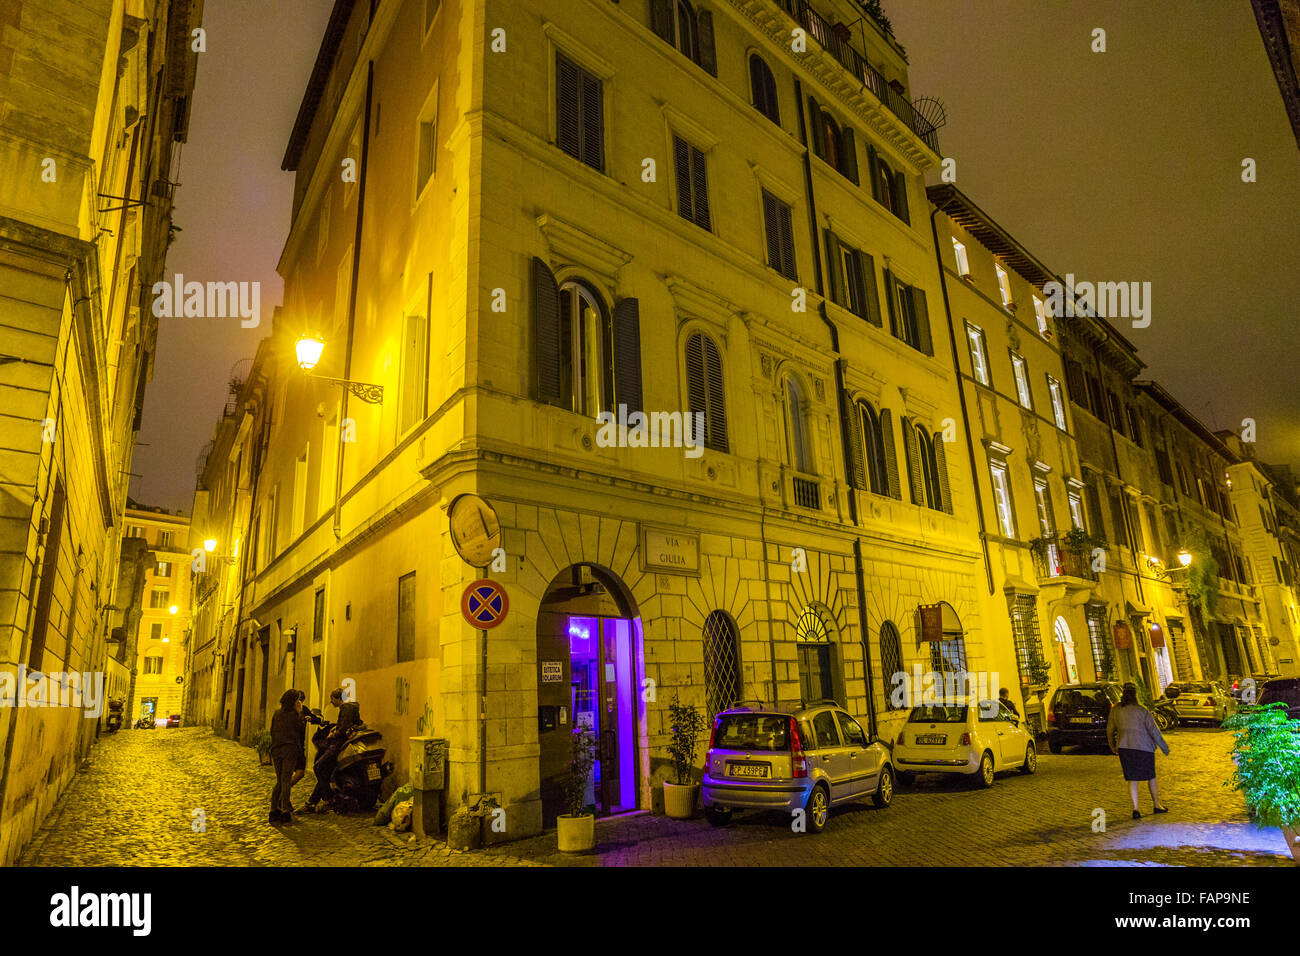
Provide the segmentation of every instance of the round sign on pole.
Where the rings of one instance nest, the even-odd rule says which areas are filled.
[[[470,584],[465,590],[462,597],[462,612],[465,619],[473,626],[480,629],[490,629],[500,625],[507,615],[509,604],[507,595],[502,585],[489,579],[481,579]]]

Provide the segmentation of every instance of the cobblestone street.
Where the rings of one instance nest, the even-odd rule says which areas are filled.
[[[1158,757],[1162,798],[1172,812],[1155,818],[1144,787],[1142,820],[1131,820],[1126,786],[1114,756],[1097,750],[1040,755],[1037,775],[1002,774],[990,791],[976,791],[962,781],[928,777],[900,790],[891,809],[877,811],[866,804],[838,809],[822,835],[796,835],[780,814],[738,814],[730,826],[718,830],[701,819],[680,822],[638,813],[597,823],[598,853],[579,857],[557,854],[553,832],[467,854],[372,825],[370,816],[300,815],[291,826],[275,829],[265,823],[272,771],[259,765],[252,751],[200,728],[126,732],[102,741],[20,861],[22,865],[493,866],[524,865],[1006,865],[1288,865],[1290,861],[1278,830],[1257,830],[1248,823],[1241,797],[1221,786],[1229,771],[1230,734],[1212,729],[1182,729],[1170,733],[1171,758]],[[207,832],[192,832],[193,809],[204,810]],[[1093,832],[1094,809],[1106,811],[1106,832]],[[295,806],[306,800],[311,776],[295,787]]]

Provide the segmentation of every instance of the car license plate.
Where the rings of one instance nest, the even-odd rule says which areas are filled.
[[[769,775],[769,766],[760,764],[742,764],[730,763],[728,766],[729,775],[737,777],[746,777],[767,778]]]
[[[946,736],[939,734],[922,734],[916,736],[915,740],[918,745],[942,745],[946,743]]]
[[[378,780],[381,776],[381,772],[379,766],[376,764],[370,764],[367,768],[367,777],[371,780]]]
[[[1075,717],[1071,719],[1071,723],[1078,725],[1087,725],[1091,726],[1093,723],[1093,719],[1089,717]]]

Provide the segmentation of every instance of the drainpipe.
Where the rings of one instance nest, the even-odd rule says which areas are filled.
[[[349,295],[347,335],[343,378],[350,380],[355,330],[356,307],[363,227],[372,108],[374,71],[372,60],[368,66],[358,189],[357,211],[355,223],[351,277]],[[341,499],[345,456],[347,443],[342,440],[347,416],[350,392],[345,388],[342,395],[338,430],[336,438],[337,446],[334,503],[333,530],[336,540],[341,539]]]
[[[813,253],[815,290],[821,299],[817,313],[827,327],[834,359],[836,415],[841,439],[841,449],[847,478],[851,460],[851,444],[843,407],[843,396],[845,392],[843,371],[844,361],[840,354],[838,329],[827,313],[825,302],[824,279],[821,268],[819,235],[805,107],[800,80],[794,81],[799,120],[799,129]],[[869,735],[873,738],[877,736],[877,715],[872,690],[874,683],[870,649],[869,629],[866,614],[866,597],[861,542],[856,530],[860,526],[855,489],[848,483],[848,500],[850,519],[855,529],[852,544],[859,623],[864,657],[864,675]]]
[[[980,489],[979,470],[974,445],[956,341],[955,327],[937,231],[936,216],[941,210],[936,206],[930,216],[933,241],[952,353],[960,408],[962,416],[974,491],[977,516],[989,595],[995,594],[995,585],[992,571],[987,531]]]

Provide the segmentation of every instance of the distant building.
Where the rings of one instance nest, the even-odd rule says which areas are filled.
[[[119,620],[120,541],[134,444],[158,334],[151,308],[153,282],[160,280],[171,235],[174,145],[185,140],[197,57],[189,49],[203,4],[155,0],[24,0],[2,6],[0,35],[0,416],[4,450],[0,458],[0,672],[11,678],[22,672],[112,674],[116,683],[126,662],[109,663],[109,635]],[[0,708],[0,864],[11,864],[55,802],[93,742],[100,723],[69,707]]]
[[[148,548],[144,579],[139,592],[139,610],[132,686],[127,702],[126,719],[132,722],[142,717],[155,717],[163,720],[182,711],[186,648],[191,628],[191,583],[190,522],[185,516],[132,504],[125,511],[128,538],[144,540]]]

